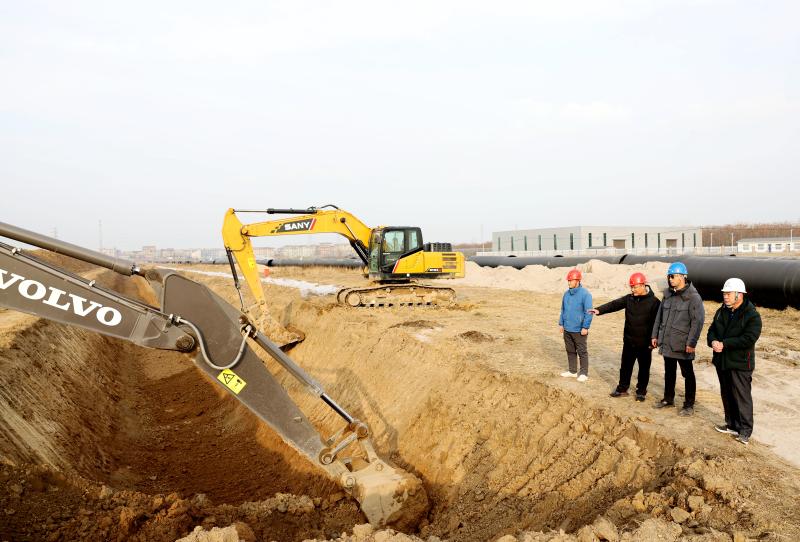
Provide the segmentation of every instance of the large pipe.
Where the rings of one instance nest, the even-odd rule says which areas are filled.
[[[598,260],[613,264],[619,263],[623,256],[570,257],[551,256],[549,257],[526,257],[504,256],[473,256],[468,258],[468,261],[472,261],[483,267],[490,267],[507,266],[521,269],[529,265],[542,265],[550,268],[565,267],[572,267],[579,264],[585,263],[591,260]]]
[[[754,303],[767,307],[782,309],[788,306],[800,308],[800,259],[766,258],[705,257],[692,256],[679,260],[687,265],[690,279],[704,299],[722,301],[721,290],[725,280],[736,276],[744,281],[750,298]]]
[[[748,295],[754,303],[766,307],[782,309],[788,306],[800,308],[800,259],[792,258],[757,258],[694,256],[649,256],[626,255],[619,257],[568,257],[506,257],[484,256],[468,258],[479,265],[491,267],[508,266],[520,269],[528,265],[542,265],[552,268],[573,266],[594,259],[617,264],[635,265],[650,262],[659,262],[670,263],[679,260],[686,265],[689,272],[689,278],[703,298],[710,301],[721,301],[721,287],[728,278],[737,277],[744,281],[748,290]]]
[[[296,266],[301,267],[320,266],[335,267],[358,268],[363,267],[363,263],[359,260],[343,258],[341,259],[326,259],[322,258],[308,259],[273,259],[258,259],[257,263],[271,267],[275,267]]]
[[[1,236],[68,256],[103,267],[124,275],[129,276],[140,271],[134,262],[109,256],[92,250],[5,223],[0,222],[0,236]]]

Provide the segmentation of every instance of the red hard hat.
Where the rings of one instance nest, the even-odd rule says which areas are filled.
[[[647,284],[647,280],[644,274],[640,272],[636,272],[631,275],[629,279],[629,285],[632,287],[638,284]]]
[[[573,269],[568,272],[566,279],[569,281],[576,280],[580,281],[582,279],[582,275],[580,271],[577,269]]]

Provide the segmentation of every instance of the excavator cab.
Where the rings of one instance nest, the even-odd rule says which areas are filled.
[[[397,260],[410,255],[423,249],[421,228],[416,227],[380,227],[373,230],[370,238],[369,255],[369,274],[371,278],[386,279],[391,279]]]

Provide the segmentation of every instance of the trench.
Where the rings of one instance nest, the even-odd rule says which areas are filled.
[[[295,540],[334,537],[365,521],[356,504],[205,377],[181,354],[148,350],[39,320],[11,333],[0,354],[4,368],[0,399],[3,416],[0,450],[8,465],[47,465],[74,480],[75,497],[66,504],[65,517],[44,525],[44,533],[86,539],[173,540],[199,525],[208,528],[243,521],[261,539]],[[336,401],[370,426],[378,454],[422,478],[433,506],[413,532],[457,541],[490,540],[508,532],[560,530],[573,533],[607,511],[621,499],[663,487],[684,453],[677,445],[576,396],[527,377],[496,370],[464,355],[456,337],[431,342],[425,332],[437,328],[439,312],[354,312],[322,301],[288,304],[283,318],[304,331],[307,338],[291,351],[291,357],[319,380]],[[339,428],[340,418],[285,375],[279,378],[324,436]],[[43,533],[25,514],[16,514],[0,526],[0,536],[22,540],[38,540]],[[32,508],[52,497],[47,492],[29,500]],[[102,500],[102,485],[116,492],[112,502]],[[250,502],[272,503],[256,512]],[[275,493],[298,495],[276,501]],[[122,521],[126,509],[135,519]],[[73,519],[87,508],[90,516]]]
[[[419,314],[398,312],[396,318],[372,318],[368,315],[348,323],[351,312],[343,308],[321,310],[302,304],[291,315],[299,328],[309,330],[304,341],[292,350],[292,357],[323,381],[329,393],[370,425],[379,453],[422,478],[433,506],[420,526],[418,534],[456,540],[489,540],[506,532],[559,530],[572,531],[590,523],[621,498],[663,487],[683,452],[672,442],[639,428],[635,423],[590,405],[574,395],[524,377],[507,374],[467,359],[460,352],[456,338],[433,343],[420,339],[420,332],[442,325],[430,320],[419,320]],[[286,379],[282,383],[294,392],[295,400],[328,431],[334,427],[337,419]]]
[[[2,330],[0,400],[0,478],[9,487],[17,485],[20,495],[0,494],[8,512],[0,523],[0,540],[80,539],[172,540],[189,533],[196,524],[209,528],[244,521],[259,539],[297,540],[332,536],[365,520],[354,501],[345,499],[339,488],[278,438],[252,414],[220,390],[184,354],[147,349],[82,330],[2,310],[0,320]],[[111,280],[111,285],[135,298],[138,289],[123,281]],[[1,324],[18,319],[20,324],[9,329]],[[131,513],[131,522],[119,519]],[[105,492],[114,498],[99,497]]]

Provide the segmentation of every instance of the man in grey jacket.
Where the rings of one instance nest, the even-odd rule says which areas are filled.
[[[688,416],[693,415],[696,390],[696,382],[693,367],[696,346],[704,323],[705,314],[702,300],[698,292],[688,279],[688,270],[682,262],[674,262],[668,269],[669,288],[664,293],[663,300],[657,315],[651,335],[651,343],[654,348],[659,347],[659,352],[664,356],[665,370],[665,387],[663,399],[656,404],[655,408],[662,408],[674,405],[677,364],[685,381],[685,396],[684,403],[679,415]]]

